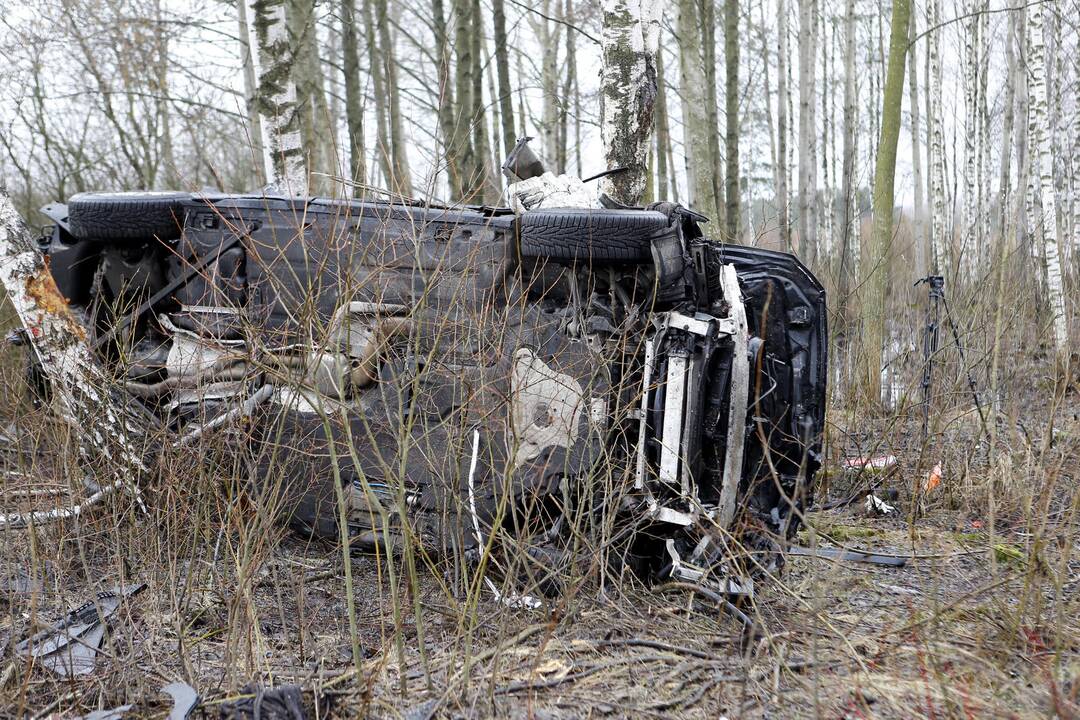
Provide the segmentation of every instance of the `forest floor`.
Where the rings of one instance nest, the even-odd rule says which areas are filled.
[[[126,717],[165,717],[172,705],[161,686],[183,680],[199,690],[202,716],[216,717],[252,683],[302,685],[310,716],[431,717],[579,718],[585,717],[886,718],[1080,717],[1080,531],[1077,520],[1080,467],[1080,398],[1066,392],[1052,443],[1042,442],[1035,427],[1046,406],[1029,403],[1030,422],[1012,420],[1022,431],[1001,433],[994,463],[978,460],[985,452],[958,451],[944,462],[943,484],[918,502],[911,497],[931,464],[907,440],[918,415],[914,413],[900,432],[833,413],[830,461],[865,452],[868,441],[896,455],[898,464],[876,479],[879,494],[895,489],[896,515],[869,518],[860,503],[810,513],[799,542],[914,557],[901,568],[791,556],[781,577],[757,589],[751,634],[731,615],[693,600],[686,592],[653,590],[633,581],[579,587],[550,607],[536,610],[508,608],[485,593],[474,608],[462,607],[437,574],[421,566],[416,593],[394,593],[385,558],[360,554],[350,560],[358,637],[364,659],[353,663],[341,550],[285,532],[252,535],[241,520],[248,511],[241,496],[227,497],[216,506],[225,524],[218,526],[186,510],[210,497],[178,480],[173,487],[146,494],[149,516],[124,494],[76,520],[31,530],[0,529],[0,717],[75,717],[97,709],[133,704]],[[105,589],[134,582],[147,585],[116,612],[92,673],[66,680],[15,653],[14,643]],[[29,458],[39,458],[39,488],[67,487],[62,463],[47,461],[66,431],[23,411],[1,460],[26,472]],[[833,468],[819,503],[866,487],[870,476],[846,477]],[[20,496],[9,482],[0,496],[0,512],[24,511],[42,499]],[[951,424],[954,441],[973,428],[969,415]]]

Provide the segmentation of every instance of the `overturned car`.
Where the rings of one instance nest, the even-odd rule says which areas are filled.
[[[182,447],[218,442],[244,451],[256,495],[302,531],[364,547],[409,545],[446,558],[501,555],[507,577],[546,592],[558,591],[560,575],[583,559],[619,565],[649,580],[671,578],[710,584],[727,593],[748,592],[754,578],[777,569],[809,498],[824,426],[826,366],[825,298],[819,282],[791,255],[708,241],[695,213],[667,202],[644,208],[546,208],[516,212],[503,208],[248,195],[168,193],[88,193],[44,208],[53,223],[38,242],[57,287],[85,331],[86,343],[122,395]],[[36,376],[47,375],[32,354]]]

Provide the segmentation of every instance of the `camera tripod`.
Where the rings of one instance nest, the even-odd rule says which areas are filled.
[[[940,275],[930,275],[915,281],[914,286],[926,283],[928,290],[928,301],[924,331],[922,392],[923,396],[923,417],[921,439],[924,444],[928,435],[929,413],[934,358],[939,349],[941,322],[941,308],[944,307],[946,320],[957,348],[960,360],[966,373],[967,384],[978,412],[983,432],[987,432],[987,422],[979,397],[975,380],[968,362],[960,336],[944,293],[944,277]]]

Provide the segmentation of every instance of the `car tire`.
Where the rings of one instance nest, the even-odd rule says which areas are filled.
[[[183,204],[191,198],[190,194],[178,192],[131,192],[109,193],[90,192],[76,194],[68,200],[68,220],[71,234],[78,239],[119,241],[124,240],[147,240],[155,237],[161,240],[172,240],[180,237],[183,225]]]
[[[544,258],[559,261],[584,261],[619,263],[639,263],[652,261],[651,247],[653,239],[669,229],[670,224],[666,215],[656,211],[577,208],[535,210],[524,213],[518,219],[521,257],[526,258]]]

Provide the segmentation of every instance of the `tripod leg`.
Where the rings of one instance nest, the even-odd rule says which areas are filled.
[[[979,415],[980,420],[983,431],[989,436],[986,418],[978,395],[976,382],[966,358],[966,356],[957,327],[948,304],[944,297],[942,297],[946,313],[946,319],[949,324],[952,336],[957,347],[959,356],[965,370],[968,386]]]
[[[924,444],[928,436],[929,413],[934,356],[937,354],[939,343],[940,308],[937,295],[931,290],[928,300],[923,348],[924,364],[922,384],[923,396],[923,412],[922,441]]]

